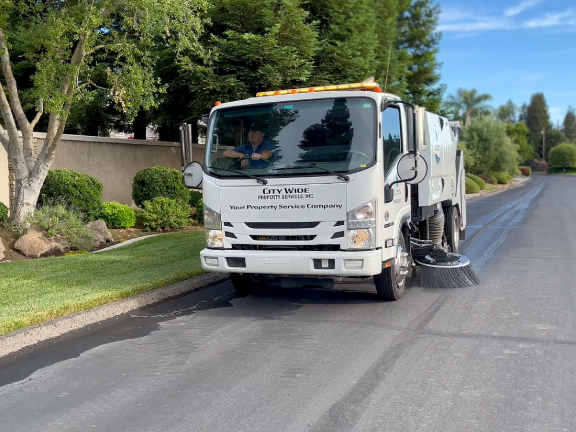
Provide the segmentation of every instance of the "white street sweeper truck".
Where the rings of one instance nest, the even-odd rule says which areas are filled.
[[[458,126],[441,117],[384,92],[376,82],[262,92],[249,99],[216,105],[204,120],[207,124],[204,165],[185,161],[184,182],[190,189],[202,185],[207,246],[201,253],[201,265],[206,271],[230,273],[233,285],[242,296],[255,287],[264,287],[274,280],[285,286],[329,286],[335,282],[373,277],[377,294],[383,300],[399,300],[411,278],[425,287],[456,287],[477,285],[478,279],[467,258],[458,254],[459,241],[465,237],[466,215],[464,157],[457,148]],[[191,155],[192,137],[190,124],[180,126],[184,156]]]

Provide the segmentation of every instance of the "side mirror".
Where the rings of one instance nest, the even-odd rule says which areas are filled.
[[[209,114],[206,114],[201,116],[201,121],[206,125],[208,125],[209,121]]]
[[[408,153],[403,156],[399,161],[397,167],[397,173],[400,181],[413,185],[417,184],[423,181],[428,172],[428,166],[425,159],[420,154]]]
[[[197,162],[190,162],[185,168],[183,172],[183,181],[186,187],[191,188],[196,188],[202,183],[203,173],[203,169],[201,164]]]
[[[385,203],[389,203],[393,201],[394,199],[394,190],[388,186],[386,186],[384,190],[384,201]]]

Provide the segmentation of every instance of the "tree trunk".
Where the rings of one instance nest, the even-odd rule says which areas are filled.
[[[146,136],[148,120],[147,118],[146,111],[140,110],[137,115],[133,123],[134,135],[134,139],[146,140]]]
[[[16,180],[15,197],[14,204],[10,214],[10,221],[17,225],[22,225],[27,215],[35,210],[42,186],[42,185],[47,173],[47,169],[45,174],[41,177],[36,177],[35,179],[27,178],[23,180]]]

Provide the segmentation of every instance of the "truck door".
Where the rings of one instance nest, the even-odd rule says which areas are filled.
[[[397,107],[393,106],[389,106],[381,113],[382,125],[382,137],[384,161],[385,184],[389,184],[397,180],[397,165],[401,156],[407,152],[407,145],[406,132],[403,119],[405,115],[404,111]],[[386,204],[386,210],[390,215],[390,221],[398,225],[403,215],[410,212],[410,186],[406,183],[401,183],[393,186],[394,192],[394,201]]]

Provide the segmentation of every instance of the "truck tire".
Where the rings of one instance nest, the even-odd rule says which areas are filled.
[[[262,276],[254,274],[247,274],[231,273],[231,280],[234,287],[240,297],[245,297],[249,295],[252,289],[262,288],[266,287],[267,284],[265,280]]]
[[[407,255],[404,235],[400,231],[398,241],[396,258],[392,260],[391,265],[383,268],[381,274],[374,276],[374,281],[376,288],[378,298],[384,301],[395,301],[399,299],[403,296],[407,284],[409,265],[409,256]],[[402,269],[404,263],[405,269]],[[402,274],[404,270],[406,273]]]
[[[446,209],[445,226],[445,233],[448,245],[453,253],[457,254],[459,249],[460,231],[460,217],[458,209],[454,205]]]

